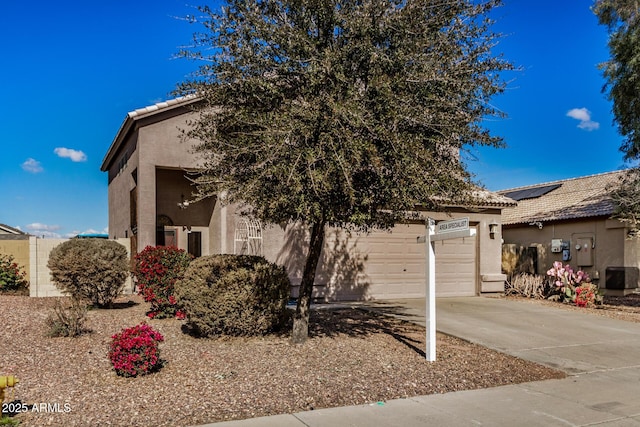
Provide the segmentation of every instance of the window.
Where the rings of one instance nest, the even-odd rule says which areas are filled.
[[[130,191],[130,227],[133,234],[137,234],[137,187]]]

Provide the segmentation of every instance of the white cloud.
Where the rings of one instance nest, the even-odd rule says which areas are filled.
[[[62,236],[58,233],[55,232],[61,228],[59,225],[49,225],[41,223],[33,223],[25,225],[26,229],[28,229],[30,233],[38,237],[47,238],[61,238]]]
[[[39,173],[44,171],[43,167],[42,167],[40,162],[32,158],[28,158],[25,162],[23,162],[21,166],[23,170],[24,170],[31,173]]]
[[[62,147],[58,147],[54,149],[54,153],[63,158],[68,158],[75,162],[83,162],[87,160],[87,157],[85,153],[81,151]]]
[[[577,127],[584,130],[589,131],[597,130],[601,124],[592,120],[591,119],[591,112],[585,108],[575,108],[570,110],[566,114],[567,116],[580,121]]]
[[[32,223],[25,226],[28,230],[39,231],[54,231],[58,230],[62,227],[58,225],[49,225],[41,223]]]

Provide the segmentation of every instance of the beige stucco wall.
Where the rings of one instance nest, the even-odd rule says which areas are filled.
[[[563,262],[582,269],[598,282],[600,287],[605,287],[605,272],[607,267],[640,267],[638,256],[638,242],[625,239],[627,231],[621,223],[613,220],[599,219],[590,219],[583,221],[570,221],[545,225],[540,229],[536,226],[527,225],[515,227],[506,227],[503,231],[504,243],[511,244],[521,247],[538,247],[538,274],[544,275],[555,261],[562,261],[562,253],[551,253],[551,239],[560,239],[570,242],[571,260]],[[593,266],[579,266],[577,262],[576,243],[578,238],[591,237],[593,241]]]
[[[31,277],[30,273],[29,238],[24,239],[23,238],[16,240],[0,239],[0,254],[3,254],[12,256],[14,260],[26,274],[26,280],[30,281]]]
[[[368,255],[372,249],[371,242],[366,233],[347,232],[339,229],[327,228],[325,243],[316,277],[316,295],[335,297],[338,293],[342,299],[367,299],[373,294],[382,295],[387,284],[371,282],[368,277]],[[442,221],[462,217],[468,217],[477,234],[475,238],[476,293],[503,292],[505,276],[501,273],[501,257],[500,210],[490,210],[480,213],[472,213],[459,210],[450,214],[444,213],[424,213],[437,221]],[[298,223],[285,226],[271,224],[263,225],[263,255],[269,260],[286,267],[295,290],[300,282],[309,240],[309,230]],[[233,253],[233,241],[236,224],[240,217],[236,212],[236,206],[230,206],[223,209],[215,208],[213,224],[222,221],[222,216],[227,218],[226,233],[216,231],[214,239],[218,240],[224,233],[227,243],[225,253]],[[419,285],[393,293],[394,297],[410,296],[417,297],[424,296],[424,265],[420,264],[416,273],[419,277]],[[407,244],[424,260],[424,247],[416,244],[414,240],[420,234],[424,234],[424,230],[420,227],[414,228],[416,235]],[[493,235],[489,234],[489,224],[493,222],[498,223],[498,232]],[[390,232],[388,241],[398,243]]]
[[[130,237],[131,233],[130,225],[130,192],[137,186],[133,174],[137,169],[138,165],[137,132],[132,137],[128,139],[124,146],[124,149],[117,155],[116,160],[108,172],[109,178],[108,195],[109,217],[109,234],[111,238],[119,238]],[[125,156],[129,158],[123,168],[119,167]]]
[[[156,219],[156,169],[190,169],[198,166],[198,157],[192,152],[190,142],[181,143],[181,130],[192,113],[175,116],[168,114],[136,121],[137,131],[132,132],[120,153],[116,156],[109,172],[109,229],[111,238],[119,238],[131,235],[129,192],[137,186],[138,198],[138,206],[144,208],[138,209],[138,247],[140,251],[148,245],[155,245]],[[128,153],[128,158],[125,168],[119,169],[120,159]],[[137,184],[131,175],[135,170],[137,175]],[[191,193],[186,193],[185,197],[189,197]],[[175,202],[180,202],[179,197]]]
[[[192,113],[187,114],[173,117],[168,117],[163,120],[146,125],[140,128],[138,134],[138,149],[139,153],[138,166],[138,205],[145,208],[139,209],[138,226],[139,232],[138,236],[139,248],[155,244],[155,228],[157,213],[155,208],[156,204],[156,168],[190,169],[198,166],[197,156],[192,152],[190,143],[182,143],[180,129],[186,127],[186,122]]]

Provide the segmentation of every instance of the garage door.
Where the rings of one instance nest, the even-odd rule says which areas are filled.
[[[476,237],[470,237],[438,241],[434,242],[434,249],[436,256],[436,295],[440,297],[453,296],[471,296],[476,295]]]
[[[399,225],[393,228],[391,232],[375,232],[359,238],[357,245],[360,253],[365,255],[363,277],[368,283],[368,296],[375,298],[410,298],[425,297],[425,245],[416,243],[416,237],[424,234],[424,225],[418,223],[412,225]],[[436,262],[436,296],[468,296],[476,294],[476,250],[475,237],[447,240],[435,242]]]

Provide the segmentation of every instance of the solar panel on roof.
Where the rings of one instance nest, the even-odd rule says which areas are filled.
[[[530,188],[503,193],[503,195],[508,197],[516,201],[527,199],[531,199],[540,197],[560,187],[563,184],[554,184],[550,185]]]

